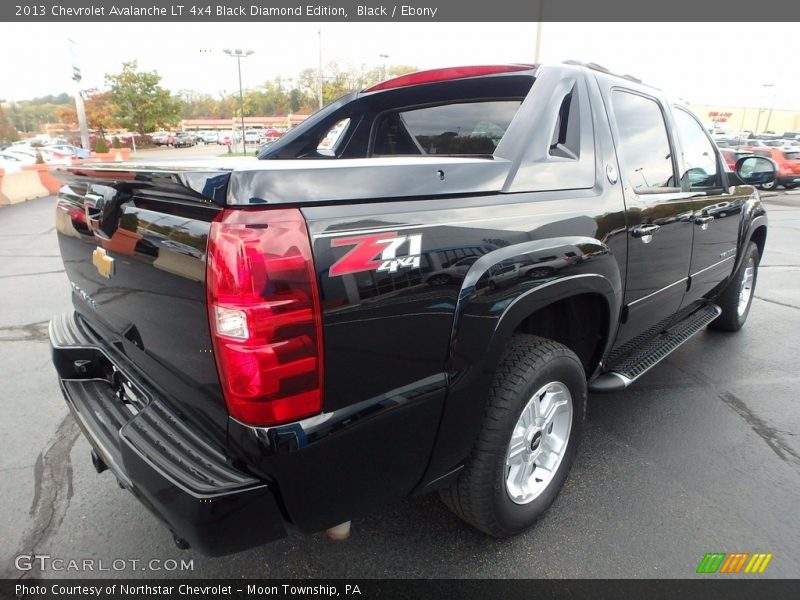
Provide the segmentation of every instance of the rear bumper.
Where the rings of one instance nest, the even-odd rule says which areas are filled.
[[[800,173],[794,173],[796,174],[780,175],[777,179],[778,184],[783,185],[789,184],[790,185],[800,185]]]
[[[121,356],[94,334],[75,313],[66,313],[52,319],[49,330],[54,363],[58,372],[62,391],[72,413],[89,442],[123,487],[129,490],[177,535],[199,551],[210,556],[229,554],[286,536],[282,514],[268,484],[232,467],[223,449],[211,445],[193,429],[191,424],[170,408],[156,392],[138,377]]]

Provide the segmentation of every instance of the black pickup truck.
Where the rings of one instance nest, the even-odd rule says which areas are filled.
[[[734,332],[746,321],[766,238],[767,216],[754,186],[775,180],[775,165],[762,157],[744,157],[731,173],[699,120],[643,83],[590,64],[567,63],[549,66],[511,65],[446,69],[409,74],[340,98],[252,158],[63,167],[55,218],[75,311],[53,318],[50,329],[54,361],[68,405],[91,445],[95,468],[109,471],[169,526],[177,542],[213,556],[279,539],[289,525],[308,532],[331,528],[393,499],[437,491],[453,512],[494,537],[515,534],[530,526],[554,500],[573,462],[585,417],[587,392],[621,391],[705,325]]]

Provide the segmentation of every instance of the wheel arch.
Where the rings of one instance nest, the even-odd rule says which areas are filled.
[[[556,309],[587,310],[587,313],[575,315],[579,321],[586,314],[592,316],[594,330],[599,338],[590,350],[576,352],[588,370],[587,377],[592,375],[615,336],[621,307],[622,287],[619,266],[607,246],[596,240],[583,239],[589,258],[575,263],[567,272],[533,287],[519,287],[506,291],[502,289],[489,293],[478,285],[484,275],[487,264],[498,264],[493,259],[480,264],[489,254],[476,261],[465,280],[456,312],[448,362],[448,391],[436,443],[427,472],[417,489],[426,492],[445,486],[458,472],[459,466],[468,455],[479,432],[488,393],[496,369],[512,336],[519,332],[538,333],[536,316],[553,317]],[[497,257],[504,261],[520,249],[507,248]],[[559,342],[573,349],[563,338]]]

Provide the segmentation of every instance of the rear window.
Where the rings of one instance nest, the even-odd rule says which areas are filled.
[[[800,160],[800,151],[791,151],[789,152],[784,152],[784,155],[785,159],[790,160]]]
[[[385,113],[379,119],[373,147],[373,155],[383,156],[390,155],[492,155],[521,104],[521,100],[498,100],[447,104]]]

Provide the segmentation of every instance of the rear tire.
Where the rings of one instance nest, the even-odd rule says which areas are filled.
[[[717,304],[722,310],[720,316],[709,324],[709,328],[727,331],[738,331],[745,323],[751,306],[757,280],[760,257],[757,245],[753,242],[749,242],[742,261],[729,283],[717,300]]]
[[[496,537],[505,537],[519,533],[532,526],[556,498],[573,463],[584,422],[587,392],[585,373],[581,362],[573,352],[561,344],[532,335],[520,334],[513,336],[495,373],[481,430],[465,467],[451,487],[440,492],[442,500],[455,514],[481,531]],[[557,457],[553,459],[560,442],[564,442]],[[552,412],[551,420],[545,417]]]

